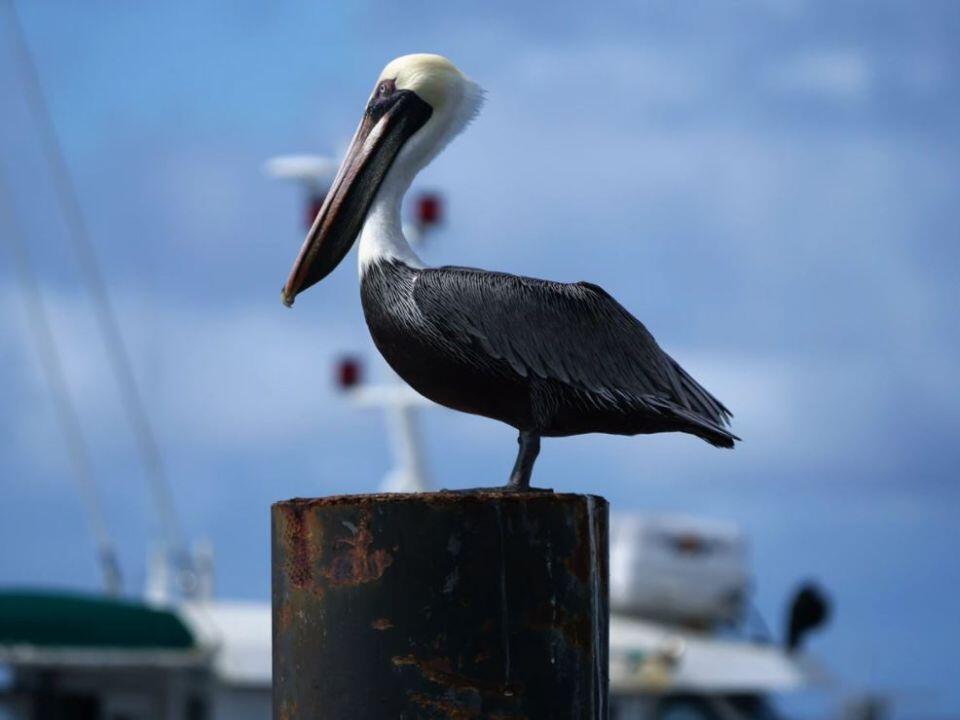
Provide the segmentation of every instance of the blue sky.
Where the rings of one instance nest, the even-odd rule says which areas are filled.
[[[619,509],[682,512],[734,520],[751,536],[758,606],[776,628],[795,582],[815,577],[837,603],[834,624],[811,643],[841,678],[842,690],[882,689],[910,715],[960,711],[960,691],[950,678],[960,634],[955,608],[960,579],[958,406],[960,186],[960,7],[951,2],[752,0],[733,3],[663,2],[580,4],[343,3],[221,4],[20,3],[20,10],[191,536],[213,539],[221,595],[268,597],[268,504],[284,497],[373,490],[390,462],[381,417],[349,407],[330,387],[331,365],[342,352],[362,353],[380,373],[359,309],[354,257],[288,312],[276,296],[302,237],[299,194],[262,175],[264,159],[285,152],[336,153],[350,136],[372,82],[389,58],[415,50],[444,53],[488,90],[482,115],[423,175],[417,187],[443,189],[450,222],[424,254],[426,259],[601,284],[644,321],[665,347],[732,408],[743,444],[731,454],[686,437],[587,437],[545,441],[536,476],[559,489],[600,491]],[[157,528],[99,339],[4,37],[0,47],[0,153],[66,357],[71,387],[87,427],[109,518],[131,586],[142,581],[143,557]],[[97,587],[95,556],[7,256],[0,263],[0,548],[0,583]],[[513,432],[491,421],[436,410],[424,416],[430,469],[446,485],[500,483],[513,461]]]

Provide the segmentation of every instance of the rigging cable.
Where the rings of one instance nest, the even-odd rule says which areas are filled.
[[[167,551],[185,577],[190,573],[191,562],[183,541],[183,533],[175,508],[161,453],[138,386],[120,329],[82,212],[76,187],[71,177],[35,63],[32,56],[13,0],[6,0],[12,44],[19,73],[23,81],[27,101],[39,133],[45,158],[54,183],[55,191],[70,238],[77,252],[81,274],[93,299],[96,317],[129,424],[136,440],[139,454],[156,506]]]
[[[109,596],[118,596],[122,589],[122,579],[118,559],[106,525],[100,494],[97,489],[89,450],[78,413],[70,395],[63,368],[62,360],[44,304],[40,287],[29,256],[29,251],[16,216],[12,197],[2,168],[0,168],[0,217],[5,217],[8,231],[2,234],[10,248],[21,287],[28,328],[31,332],[40,362],[54,400],[55,409],[83,502],[86,506],[97,549],[105,591]]]

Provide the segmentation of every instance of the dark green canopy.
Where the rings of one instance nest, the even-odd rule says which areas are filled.
[[[195,645],[192,633],[175,613],[152,608],[139,602],[69,592],[39,591],[0,592],[0,646],[27,645],[51,648],[142,649],[189,649]]]

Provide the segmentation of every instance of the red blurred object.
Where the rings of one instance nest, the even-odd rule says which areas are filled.
[[[424,228],[428,228],[441,222],[443,218],[443,204],[442,199],[438,194],[432,193],[423,193],[417,199],[415,209],[417,224]]]
[[[707,550],[707,545],[702,537],[694,533],[684,533],[674,538],[673,544],[675,549],[682,554],[695,555],[699,555]]]
[[[358,359],[351,357],[346,357],[339,360],[336,367],[336,380],[339,388],[345,390],[355,387],[361,383],[362,379],[362,364]]]
[[[315,194],[308,197],[306,210],[304,219],[306,229],[309,230],[312,226],[315,219],[321,208],[326,194]]]

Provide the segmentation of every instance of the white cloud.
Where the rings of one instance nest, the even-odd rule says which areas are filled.
[[[277,302],[275,311],[262,306],[222,307],[206,304],[190,307],[121,294],[115,297],[130,348],[148,348],[159,356],[133,355],[147,406],[162,441],[181,447],[227,452],[297,443],[327,424],[343,422],[344,408],[333,394],[333,361],[341,352],[368,348],[361,329],[327,316],[322,324],[313,317],[288,313]],[[131,442],[97,327],[81,295],[47,292],[47,303],[71,392],[93,443],[116,452]],[[1,341],[19,365],[7,371],[38,400],[12,409],[14,427],[19,428],[24,449],[41,462],[59,440],[50,413],[46,382],[29,349],[32,342],[20,317],[17,294],[8,289],[0,291],[0,317],[11,330]],[[156,377],[144,378],[144,365],[157,366]],[[127,308],[141,308],[141,312],[128,312]]]
[[[810,96],[837,101],[858,101],[866,98],[872,88],[874,80],[874,68],[862,51],[852,48],[830,50],[819,50],[802,53],[782,62],[772,64],[766,76],[768,85],[775,90],[789,95]]]
[[[567,49],[561,53],[543,48],[530,50],[520,57],[516,67],[510,69],[517,74],[509,85],[521,85],[528,89],[545,93],[555,93],[559,103],[574,96],[603,97],[608,104],[616,104],[625,92],[630,94],[630,101],[642,105],[686,105],[703,99],[710,89],[704,70],[675,51],[653,46],[640,47],[613,43],[606,43]]]

